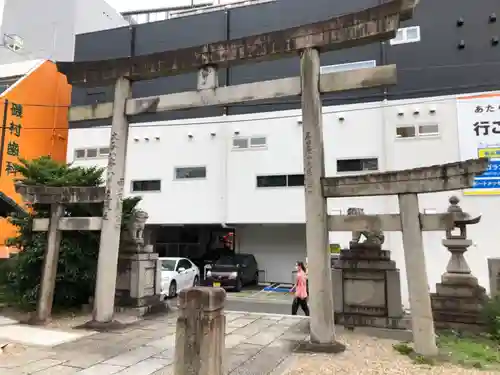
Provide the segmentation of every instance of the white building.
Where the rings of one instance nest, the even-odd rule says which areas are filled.
[[[0,0],[0,64],[8,64],[27,60],[44,59],[56,61],[72,61],[74,57],[75,35],[80,34],[130,25],[121,15],[104,0]]]
[[[276,282],[289,282],[294,263],[305,258],[305,223],[302,151],[302,131],[299,110],[157,123],[132,124],[130,129],[125,190],[127,195],[139,195],[144,198],[140,206],[150,214],[149,224],[174,225],[219,224],[235,227],[236,251],[255,254],[264,279]],[[402,169],[443,163],[477,157],[478,148],[500,147],[500,136],[490,130],[487,136],[476,136],[473,125],[477,121],[499,121],[489,109],[488,104],[500,114],[500,92],[484,96],[459,98],[455,96],[329,107],[323,108],[326,170],[327,176]],[[475,243],[466,256],[473,272],[484,286],[488,286],[487,258],[497,256],[497,237],[494,227],[500,207],[499,190],[487,188],[486,195],[467,195],[457,191],[463,209],[471,213],[483,215],[482,222],[470,230],[470,237]],[[81,165],[106,165],[110,131],[108,127],[69,130],[68,161]],[[375,197],[355,199],[330,199],[328,205],[330,214],[345,214],[348,207],[363,207],[368,214],[398,212],[397,197]],[[450,255],[441,244],[444,233],[424,233],[425,252],[431,290],[440,279]],[[386,233],[386,245],[401,271],[403,299],[408,299],[401,233]],[[420,212],[432,213],[445,211],[448,206],[448,197],[454,193],[420,195]],[[347,246],[351,233],[331,233],[331,242]]]

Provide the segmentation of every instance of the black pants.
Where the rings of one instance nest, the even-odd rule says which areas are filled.
[[[309,310],[307,301],[307,297],[306,299],[301,299],[297,297],[295,297],[292,304],[292,315],[297,315],[299,305],[304,312],[306,316],[309,316]]]

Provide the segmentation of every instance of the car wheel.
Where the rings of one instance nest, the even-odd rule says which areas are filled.
[[[239,277],[236,281],[236,285],[234,291],[236,292],[240,292],[242,288],[242,282],[240,278]]]
[[[199,277],[197,276],[195,276],[193,283],[193,287],[195,287],[199,285]]]
[[[176,296],[177,294],[177,286],[175,281],[172,281],[169,287],[168,297],[172,298]]]
[[[256,285],[254,286],[258,285],[259,281],[258,282],[259,278],[259,274],[260,273],[256,272],[252,281],[252,285]]]

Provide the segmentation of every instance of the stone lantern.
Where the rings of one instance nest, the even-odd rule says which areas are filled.
[[[442,241],[443,245],[451,254],[445,273],[441,276],[441,283],[436,284],[436,293],[431,294],[431,301],[436,328],[467,329],[476,329],[482,324],[480,313],[482,307],[487,300],[486,290],[478,284],[477,278],[473,276],[464,255],[473,242],[467,238],[467,226],[479,223],[481,216],[474,217],[463,211],[459,204],[459,198],[453,195],[449,200],[450,205],[447,212],[453,215],[453,228],[446,229],[446,237]],[[453,233],[456,228],[459,233]]]

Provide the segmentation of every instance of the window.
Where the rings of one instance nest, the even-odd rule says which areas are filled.
[[[378,170],[378,158],[362,158],[360,159],[349,159],[337,160],[337,172],[351,172],[370,171],[374,171]]]
[[[143,24],[148,22],[148,14],[146,13],[142,13],[134,15],[131,18],[135,20],[137,24]]]
[[[164,20],[166,19],[166,12],[153,12],[148,14],[148,22],[154,22]]]
[[[288,175],[287,178],[287,186],[293,187],[294,186],[304,186],[304,174],[298,174],[294,175]]]
[[[273,175],[269,176],[257,176],[257,187],[285,187],[286,185],[286,175]]]
[[[84,149],[76,149],[74,158],[77,159],[84,159],[86,155],[86,150]]]
[[[184,268],[186,270],[190,269],[192,267],[190,262],[189,261],[185,259],[180,259],[177,266],[177,272],[180,268]]]
[[[109,147],[91,147],[93,148],[75,149],[74,154],[74,159],[77,160],[91,159],[104,158],[108,156],[109,154]]]
[[[176,260],[172,259],[167,259],[169,260],[162,260],[161,263],[161,269],[164,271],[174,271],[176,263]]]
[[[401,126],[396,128],[396,137],[399,138],[412,138],[416,136],[416,130],[415,126]]]
[[[400,139],[403,138],[431,137],[439,136],[439,124],[423,124],[421,125],[402,125],[396,127],[396,138]]]
[[[131,191],[134,192],[144,192],[161,191],[161,180],[135,180],[137,181],[132,181],[132,186]]]
[[[418,42],[421,40],[420,33],[420,26],[413,26],[411,27],[401,28],[397,30],[396,37],[390,40],[390,44],[393,45],[403,44],[410,43]]]
[[[438,135],[439,133],[439,128],[438,124],[428,124],[426,125],[419,125],[419,132],[418,130],[419,136],[427,136]]]
[[[86,152],[86,157],[89,158],[96,158],[98,154],[98,150],[97,148],[93,148],[91,149],[87,149]]]
[[[256,136],[252,137],[239,137],[233,138],[233,150],[236,149],[254,149],[263,148],[267,147],[267,138],[263,136]]]
[[[376,60],[370,60],[366,61],[362,61],[341,64],[329,65],[320,67],[320,74],[324,74],[347,71],[361,69],[373,68],[376,67]]]
[[[248,148],[248,138],[234,138],[233,141],[233,148],[236,149],[244,149]]]
[[[264,187],[285,187],[287,186],[291,187],[300,186],[304,186],[304,174],[295,174],[293,175],[277,175],[257,176],[257,187],[263,188]]]
[[[206,167],[178,167],[180,168],[175,168],[175,178],[176,180],[183,179],[201,179],[206,178]]]
[[[254,148],[257,147],[266,147],[267,143],[266,137],[254,137],[250,138],[250,147]]]

